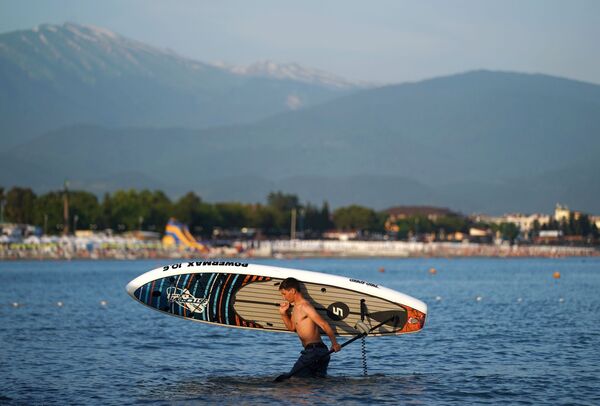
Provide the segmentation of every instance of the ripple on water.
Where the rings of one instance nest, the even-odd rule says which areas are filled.
[[[235,403],[239,402],[253,404],[284,403],[301,403],[317,399],[322,403],[362,403],[366,401],[381,402],[396,402],[400,399],[408,401],[410,397],[419,396],[425,393],[428,378],[420,375],[390,376],[379,375],[364,377],[348,377],[340,376],[317,380],[293,378],[281,383],[275,383],[273,375],[256,377],[238,376],[213,376],[182,382],[172,382],[147,389],[146,393],[138,398],[139,402],[147,401],[162,402],[160,401],[179,402],[197,401],[223,403]]]

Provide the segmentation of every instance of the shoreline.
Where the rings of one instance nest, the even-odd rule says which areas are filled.
[[[232,247],[223,247],[211,248],[209,252],[202,252],[192,249],[180,247],[165,247],[156,242],[124,241],[118,244],[96,244],[89,242],[83,243],[74,239],[54,244],[0,244],[0,261],[39,260],[129,260],[152,259],[197,259],[238,258],[242,259],[259,258],[289,259],[296,258],[470,258],[552,258],[575,257],[600,257],[600,247],[551,246],[547,245],[494,245],[471,243],[429,243],[394,241],[354,241],[306,240],[243,241],[234,243]]]

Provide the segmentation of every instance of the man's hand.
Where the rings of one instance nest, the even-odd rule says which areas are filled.
[[[334,350],[332,351],[337,352],[341,350],[341,346],[337,342],[333,342],[332,345],[331,350]]]
[[[279,313],[282,315],[287,315],[287,312],[290,306],[290,303],[286,301],[287,302],[284,302],[280,303],[279,309]]]

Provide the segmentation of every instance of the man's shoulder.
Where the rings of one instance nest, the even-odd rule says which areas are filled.
[[[305,299],[303,299],[299,304],[300,309],[305,311],[309,309],[314,309],[313,305],[307,300]]]

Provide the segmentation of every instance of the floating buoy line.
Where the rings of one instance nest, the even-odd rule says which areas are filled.
[[[9,306],[15,309],[27,306],[25,303],[14,301],[9,304]],[[65,306],[65,302],[61,301],[54,302],[55,307],[61,308]],[[474,297],[475,302],[481,302],[484,300],[484,296],[478,295]],[[109,303],[105,300],[101,300],[98,304],[102,307],[107,307]],[[441,302],[443,299],[443,297],[438,295],[433,298],[435,302]],[[524,303],[524,298],[519,296],[516,300],[517,303]],[[558,300],[559,303],[565,303],[565,297],[559,297]]]
[[[16,309],[25,306],[25,304],[20,302],[15,301],[11,302],[9,306]],[[558,271],[554,271],[552,275],[553,278],[557,280],[561,278],[561,273]],[[56,307],[61,308],[65,306],[64,302],[60,300],[54,303]],[[474,297],[476,302],[483,302],[483,295],[478,295]],[[109,302],[105,300],[101,300],[99,303],[101,307],[107,307]],[[437,274],[437,270],[433,267],[428,270],[429,274],[433,275]],[[434,297],[434,302],[442,302],[442,297],[438,295]],[[516,299],[516,303],[522,303],[524,300],[521,296]],[[378,272],[383,273],[385,272],[385,268],[383,267],[378,268]],[[565,298],[561,297],[558,300],[559,303],[565,303]]]
[[[9,306],[13,308],[18,308],[23,307],[27,304],[20,302],[14,301],[9,304]],[[65,306],[65,302],[60,300],[55,302],[54,301],[54,305],[59,308],[61,308]],[[108,306],[108,301],[104,300],[99,301],[100,306],[104,307]]]

